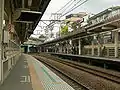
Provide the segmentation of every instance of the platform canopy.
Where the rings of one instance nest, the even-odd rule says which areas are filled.
[[[17,32],[19,39],[20,37],[21,42],[24,42],[33,32],[37,25],[44,13],[48,5],[51,0],[5,0],[5,9],[6,13],[11,13],[12,11],[12,23],[14,23],[16,32]]]

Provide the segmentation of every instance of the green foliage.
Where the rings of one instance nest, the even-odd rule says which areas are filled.
[[[65,26],[61,26],[61,34],[67,34],[68,32],[68,26],[67,25]]]

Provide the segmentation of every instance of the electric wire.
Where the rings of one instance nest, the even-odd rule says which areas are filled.
[[[83,0],[79,0],[79,1],[75,3],[72,7],[72,8],[68,9],[70,10],[73,8],[82,1]],[[69,4],[69,7],[68,8],[71,6]],[[65,10],[62,12],[63,13]],[[72,5],[72,4],[71,3],[71,5]]]
[[[85,0],[85,1],[81,3],[67,12],[62,15],[61,17],[62,17],[71,12],[82,5],[88,1],[90,0]]]
[[[75,2],[74,1],[66,7],[61,13],[65,12],[70,6],[73,6],[71,5]]]
[[[71,0],[69,1],[60,9],[55,13],[62,11],[60,10],[64,9],[68,4],[69,6],[69,2],[70,3],[75,0]]]
[[[61,10],[63,10],[62,12],[62,14],[64,11],[67,10],[67,8],[69,8],[75,2],[75,0],[72,1],[72,0],[65,4],[61,9],[56,12],[60,12]],[[80,0],[78,2],[75,3],[75,5],[71,8],[70,9],[73,9],[76,5],[78,5],[82,0]],[[68,4],[69,4],[69,5]],[[67,6],[68,5],[68,6]],[[67,7],[66,6],[67,6]],[[65,9],[64,8],[65,8]],[[64,10],[63,9],[64,9]],[[61,16],[60,16],[61,17]],[[53,22],[52,22],[53,23]]]
[[[82,3],[80,3],[82,0],[79,0],[70,10],[63,14],[63,15],[60,16],[60,18],[73,11],[74,10],[82,5],[87,2],[88,0],[83,1]],[[69,4],[69,7],[70,7],[70,5],[72,5],[74,2],[71,3],[71,4],[69,4],[72,1],[71,0],[61,8],[61,9],[56,12],[59,12],[64,9],[66,6],[68,7],[67,5]],[[52,22],[52,25],[54,23],[55,24],[55,22]],[[51,25],[51,23],[48,26],[50,26]],[[65,11],[66,9],[64,10]],[[80,4],[79,3],[80,3]],[[79,5],[78,5],[79,4]],[[53,25],[52,26],[53,26]]]

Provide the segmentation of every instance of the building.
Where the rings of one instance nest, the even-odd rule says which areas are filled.
[[[44,51],[49,51],[45,49],[51,49],[53,50],[49,50],[52,51],[59,53],[75,54],[86,55],[94,56],[111,57],[120,57],[120,49],[119,45],[120,29],[119,31],[120,23],[120,6],[115,6],[117,7],[112,7],[105,10],[93,16],[88,19],[88,24],[79,28],[79,30],[68,33],[68,34],[56,39],[45,43],[40,45],[40,46],[44,47]],[[69,19],[71,16],[70,14],[70,16]]]

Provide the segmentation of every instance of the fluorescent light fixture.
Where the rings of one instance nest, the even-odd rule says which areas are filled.
[[[21,12],[31,13],[36,14],[43,14],[41,12],[31,11],[21,10]]]
[[[28,21],[16,21],[14,22],[23,23],[32,23],[34,22]]]

